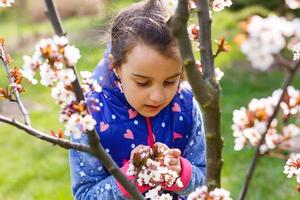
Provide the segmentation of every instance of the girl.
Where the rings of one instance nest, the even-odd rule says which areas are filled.
[[[171,157],[169,169],[176,171],[180,176],[183,187],[175,185],[170,187],[162,186],[166,192],[170,193],[174,199],[183,199],[197,187],[204,184],[206,163],[205,154],[205,141],[203,123],[200,110],[193,97],[191,89],[187,83],[181,81],[183,70],[178,48],[174,39],[168,29],[166,24],[167,14],[160,1],[150,0],[144,2],[136,3],[118,15],[114,20],[111,31],[111,40],[104,54],[104,58],[98,65],[93,76],[102,85],[102,91],[89,94],[88,98],[97,99],[100,111],[93,110],[93,104],[89,105],[93,116],[97,123],[95,128],[100,137],[101,144],[125,173],[133,153],[148,146],[158,145],[168,150],[168,156]],[[76,199],[97,199],[101,200],[126,199],[131,197],[126,190],[110,175],[97,159],[90,155],[74,150],[70,150],[70,159],[73,193]],[[151,188],[147,185],[137,186],[141,193],[145,193]],[[77,141],[87,145],[87,137],[85,134]]]

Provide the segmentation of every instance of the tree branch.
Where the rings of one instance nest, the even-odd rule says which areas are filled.
[[[211,34],[211,23],[212,21],[210,17],[208,4],[208,0],[197,0],[197,13],[199,24],[200,38],[199,36],[200,49],[201,59],[201,63],[203,67],[203,71],[204,77],[211,79],[215,76],[214,64],[213,53],[212,55]]]
[[[30,117],[28,112],[22,102],[18,91],[16,87],[14,85],[14,80],[10,75],[10,67],[7,61],[6,60],[4,51],[3,46],[2,48],[0,44],[0,58],[4,66],[6,73],[8,79],[14,92],[16,99],[16,103],[17,103],[24,118],[25,124],[29,126],[30,126]]]
[[[196,68],[195,63],[195,59],[193,53],[192,47],[187,30],[187,22],[189,18],[188,1],[186,0],[180,0],[177,7],[176,12],[170,19],[167,23],[169,28],[171,32],[175,37],[181,54],[181,57],[183,61],[183,65],[185,69],[189,83],[190,83],[194,94],[196,98],[201,105],[207,105],[211,102],[212,98],[211,94],[207,92],[207,88],[211,89],[209,82],[205,81],[200,71]]]
[[[92,154],[99,159],[104,166],[120,183],[131,195],[135,199],[144,199],[140,192],[138,190],[133,183],[128,180],[126,176],[122,173],[118,166],[111,157],[105,150],[101,144],[98,134],[94,131],[90,131],[87,133],[88,137],[89,143],[92,149]],[[47,8],[47,15],[52,24],[56,34],[59,36],[64,35],[62,27],[60,21],[58,13],[56,11],[55,6],[52,0],[45,0]],[[78,78],[72,83],[77,100],[78,101],[84,101],[84,95],[81,88]],[[74,70],[75,75],[78,77],[74,66],[69,68]]]
[[[208,14],[208,4],[206,0],[197,1],[197,7],[202,7],[202,12],[198,11],[200,19],[208,19],[200,21],[200,37],[201,53],[201,64],[204,70],[204,74],[202,76],[200,72],[195,66],[195,61],[187,29],[187,22],[189,17],[188,0],[179,0],[176,12],[168,22],[169,27],[172,33],[175,37],[181,53],[181,55],[188,79],[196,99],[203,109],[204,113],[204,119],[206,135],[207,151],[206,185],[208,186],[210,190],[220,186],[220,178],[222,165],[223,163],[221,155],[223,144],[220,133],[220,105],[219,101],[220,91],[220,87],[215,78],[214,68],[210,36],[211,33],[210,28],[210,20]]]
[[[31,126],[25,125],[19,122],[14,119],[10,119],[0,115],[0,121],[11,125],[22,130],[31,135],[42,140],[46,141],[55,145],[58,145],[63,148],[68,149],[74,149],[79,150],[85,152],[91,153],[91,151],[89,147],[78,143],[71,142],[68,140],[62,139],[55,137],[49,135],[33,128]]]
[[[253,158],[247,172],[245,181],[244,183],[238,199],[240,200],[244,200],[246,196],[255,168],[258,160],[261,154],[260,153],[260,149],[261,145],[265,142],[265,137],[270,127],[271,123],[276,116],[279,111],[281,101],[283,100],[284,95],[287,90],[288,86],[292,83],[293,78],[295,77],[296,73],[300,66],[300,61],[296,62],[294,62],[282,87],[282,93],[274,109],[274,111],[268,121],[266,130],[262,136],[257,147]]]

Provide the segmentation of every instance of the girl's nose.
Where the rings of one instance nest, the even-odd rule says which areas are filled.
[[[166,97],[165,98],[165,94],[163,90],[161,89],[157,89],[157,88],[153,90],[152,90],[150,94],[150,97],[149,97],[151,101],[152,101],[154,105],[159,105],[163,103]]]

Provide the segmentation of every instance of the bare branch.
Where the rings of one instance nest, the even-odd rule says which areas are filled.
[[[87,132],[89,143],[92,149],[92,154],[99,159],[104,166],[120,183],[130,194],[134,199],[142,200],[144,198],[132,182],[130,182],[127,178],[121,171],[118,166],[113,160],[110,155],[106,152],[102,145],[101,145],[99,137],[96,131],[91,131]],[[47,8],[47,14],[57,35],[60,36],[64,35],[62,27],[60,21],[58,13],[56,11],[55,6],[52,0],[45,0]],[[84,95],[81,88],[78,78],[77,78],[72,84],[78,102],[84,101]],[[73,69],[76,77],[78,77],[74,66],[70,68]]]
[[[208,0],[197,0],[197,12],[199,24],[200,37],[199,38],[200,47],[201,59],[201,63],[203,67],[203,71],[204,77],[209,78],[213,78],[215,75],[214,65],[214,61],[212,52],[211,37],[211,23],[212,21],[210,17],[208,4]]]
[[[89,147],[78,143],[74,143],[69,141],[69,140],[57,138],[49,135],[33,128],[31,126],[25,125],[19,122],[14,119],[10,119],[0,115],[0,121],[5,122],[3,123],[9,124],[24,131],[29,134],[37,138],[48,142],[66,149],[74,149],[79,150],[85,152],[91,153],[91,151]]]
[[[246,178],[241,191],[238,199],[240,200],[244,200],[246,196],[250,183],[252,177],[258,160],[261,155],[260,153],[260,149],[261,145],[265,142],[265,137],[270,127],[271,123],[276,116],[279,111],[280,105],[283,99],[284,95],[287,90],[288,86],[292,83],[294,76],[295,78],[296,73],[300,66],[300,61],[296,62],[293,62],[293,64],[290,70],[282,88],[282,93],[274,109],[274,111],[270,118],[269,117],[265,133],[262,136],[257,147],[253,158],[247,172]]]
[[[275,57],[275,63],[273,65],[279,64],[280,65],[287,69],[287,71],[289,71],[293,70],[291,67],[291,61],[286,58],[280,53],[278,54],[277,54],[273,57]]]
[[[0,44],[0,58],[4,66],[6,73],[8,79],[14,92],[16,99],[16,103],[17,103],[24,118],[25,124],[29,126],[30,126],[30,118],[29,114],[21,100],[19,93],[17,89],[14,85],[14,81],[13,77],[10,76],[10,67],[7,61],[6,60],[4,51],[3,46],[2,48]]]

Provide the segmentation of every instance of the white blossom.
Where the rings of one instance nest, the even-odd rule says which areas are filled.
[[[68,105],[72,103],[72,102],[76,100],[76,99],[75,95],[73,91],[66,90],[63,85],[60,84],[53,88],[52,89],[51,96],[55,99],[58,104]]]
[[[60,37],[56,35],[53,37],[53,40],[55,44],[63,47],[66,46],[69,42],[67,37],[63,36]]]
[[[216,69],[215,67],[215,72],[216,80],[219,81],[221,80],[224,75],[224,73],[225,72],[221,71],[221,69],[217,67]]]
[[[68,46],[65,47],[64,52],[64,57],[66,58],[67,62],[67,66],[74,66],[76,64],[80,57],[80,51],[76,48],[73,46],[68,45]]]
[[[221,11],[226,7],[230,7],[232,5],[232,1],[230,0],[214,0],[212,3],[213,11],[217,12]]]
[[[83,129],[86,130],[91,131],[93,130],[95,125],[96,125],[96,122],[91,115],[85,115],[87,116],[83,117],[82,121]]]
[[[13,4],[12,3],[16,2],[13,0],[0,0],[0,7],[9,7]]]
[[[300,153],[297,154],[292,154],[288,160],[287,161],[283,172],[288,175],[287,176],[288,178],[292,178],[294,175],[296,178],[298,183],[300,184]]]
[[[300,0],[285,0],[286,3],[290,9],[296,9],[300,8]]]
[[[293,54],[293,60],[299,60],[300,58],[300,43],[299,43],[295,45],[291,48],[291,50]]]
[[[190,193],[187,199],[188,200],[208,200],[206,199],[215,200],[232,200],[232,198],[230,196],[230,192],[222,188],[216,188],[212,191],[208,191],[208,190],[207,186],[203,185],[205,186],[198,187],[194,192]]]
[[[80,76],[84,79],[90,79],[92,77],[92,73],[88,71],[80,71]]]
[[[300,135],[300,128],[294,124],[290,124],[288,125],[283,127],[282,131],[284,136],[288,138],[294,137]]]
[[[63,69],[58,72],[58,81],[59,81],[65,85],[72,85],[70,84],[76,80],[76,76],[73,70],[74,69],[66,68],[68,69]]]
[[[40,67],[40,76],[41,78],[40,83],[45,86],[53,86],[56,81],[57,83],[57,72],[53,71],[50,66],[46,63],[43,63]]]

